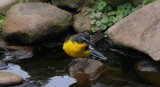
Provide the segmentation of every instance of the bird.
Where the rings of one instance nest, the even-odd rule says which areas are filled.
[[[95,41],[97,40],[92,41],[91,37],[93,36],[91,35],[88,33],[78,33],[80,34],[76,34],[71,36],[67,39],[66,40],[63,44],[63,49],[65,52],[67,54],[72,57],[76,59],[79,58],[87,58],[86,63],[88,60],[88,59],[90,56],[97,57],[102,60],[106,60],[109,59],[105,56],[98,50],[94,47],[94,41]],[[102,38],[101,37],[99,38],[98,35],[99,34],[97,34],[98,39],[98,40]],[[94,37],[93,35],[94,39],[97,39],[97,38],[95,38],[95,35]],[[100,36],[102,36],[103,35],[99,35]],[[86,66],[85,64],[84,66]]]

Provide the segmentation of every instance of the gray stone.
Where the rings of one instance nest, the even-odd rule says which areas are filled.
[[[56,38],[62,34],[67,30],[69,25],[71,24],[72,16],[69,12],[63,10],[58,8],[57,7],[50,4],[44,3],[21,3],[14,5],[9,11],[7,16],[3,24],[3,28],[2,33],[4,37],[7,41],[18,42],[20,42],[28,44],[43,42],[48,40],[52,40],[55,38]]]
[[[73,18],[74,21],[73,26],[75,31],[79,33],[87,31],[91,31],[91,22],[90,24],[91,20],[88,14],[87,14],[90,10],[91,12],[91,9],[87,7],[86,7],[82,9],[80,13],[76,14]]]
[[[103,65],[104,64],[99,61],[91,59],[88,59],[87,63],[86,64],[86,59],[84,58],[80,58],[76,60],[77,62],[73,65],[71,66],[69,70],[70,76],[74,77],[75,78],[79,81],[96,80],[94,79],[97,79],[102,73],[103,72],[104,72],[108,69]]]
[[[99,0],[52,0],[52,4],[55,5],[60,6],[64,6],[72,8],[79,9],[85,7],[90,7],[94,5],[97,1],[101,1]]]
[[[16,0],[0,0],[0,15],[4,15],[4,12],[7,12],[10,7],[18,1]]]
[[[142,4],[144,0],[129,0],[133,3],[131,4],[137,5],[141,5]]]
[[[60,6],[64,6],[77,9],[80,9],[84,7],[91,7],[95,5],[97,3],[101,1],[102,0],[52,0],[52,4],[55,5]],[[115,7],[119,5],[120,4],[121,4],[126,1],[130,1],[128,0],[106,0],[107,4],[110,6]]]
[[[123,46],[132,48],[138,50],[147,54],[153,58],[153,60],[160,60],[160,33],[159,35],[160,29],[160,3],[159,1],[155,1],[155,2],[149,4],[136,11],[123,19],[119,22],[108,29],[108,32],[107,32],[110,39],[115,43]]]
[[[0,72],[0,86],[3,86],[14,85],[22,83],[23,79],[22,77],[17,74],[9,72]]]

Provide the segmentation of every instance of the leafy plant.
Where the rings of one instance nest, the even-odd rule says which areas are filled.
[[[93,8],[90,15],[91,21],[92,26],[93,24],[92,30],[93,32],[96,31],[97,28],[103,31],[106,30],[108,29],[106,28],[108,28],[122,19],[126,16],[130,14],[132,12],[140,8],[141,6],[134,7],[134,6],[129,3],[125,3],[120,5],[115,9],[113,9],[109,6],[107,4],[105,1],[100,1],[102,2],[97,3]]]
[[[7,17],[5,16],[0,16],[0,31],[1,31],[4,19]]]

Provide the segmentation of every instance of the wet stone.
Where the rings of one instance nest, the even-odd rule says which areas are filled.
[[[22,83],[23,79],[22,77],[14,73],[8,72],[0,72],[0,87],[4,86],[15,85]]]
[[[6,49],[9,50],[5,52],[3,61],[8,62],[17,62],[23,59],[30,58],[33,56],[33,49],[34,48],[30,47],[25,46],[27,47],[15,46],[7,46]]]
[[[0,60],[0,70],[5,69],[7,68],[7,64]]]
[[[89,82],[95,80],[100,76],[102,76],[100,75],[108,69],[99,61],[91,59],[88,59],[88,61],[84,69],[81,68],[84,67],[84,66],[86,62],[86,58],[80,58],[78,59],[77,59],[75,64],[70,67],[69,72],[70,76],[74,77],[78,81],[79,85],[83,85],[87,83],[91,83]]]
[[[139,75],[145,80],[149,82],[155,86],[158,87],[160,87],[160,67],[158,63],[156,62],[145,60],[141,61],[140,61],[136,64],[135,68]]]

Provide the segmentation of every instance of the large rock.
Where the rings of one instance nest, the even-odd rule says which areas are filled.
[[[10,7],[18,1],[16,0],[0,0],[0,15],[4,15],[4,12],[7,12]]]
[[[60,9],[50,4],[44,3],[21,3],[15,5],[10,9],[5,21],[4,20],[2,35],[3,33],[4,38],[9,41],[16,42],[30,43],[43,42],[47,40],[52,40],[50,39],[56,38],[68,29],[68,27],[71,23],[72,15],[68,12]]]
[[[52,0],[52,4],[55,5],[60,6],[64,6],[77,9],[82,8],[87,6],[88,7],[92,6],[93,5],[98,1],[101,1],[99,0],[82,0],[84,1],[80,0]]]
[[[101,73],[107,70],[106,66],[102,65],[104,64],[99,61],[91,59],[88,59],[88,62],[86,58],[79,58],[78,60],[77,58],[74,64],[73,63],[69,70],[69,72],[70,76],[74,77],[79,80],[83,80],[81,79],[84,78],[88,80],[93,80],[97,78],[100,74],[103,74]]]
[[[91,22],[90,24],[91,20],[89,16],[89,14],[87,14],[90,10],[91,12],[91,9],[87,7],[86,7],[82,9],[80,13],[76,14],[73,18],[74,21],[73,26],[75,31],[79,33],[87,31],[91,31]]]
[[[52,4],[54,5],[61,6],[65,6],[71,8],[80,9],[84,7],[91,7],[95,5],[97,3],[101,1],[102,0],[52,0]],[[113,7],[115,7],[119,5],[120,4],[121,4],[126,1],[130,1],[128,0],[106,0],[106,1],[108,4],[109,5]]]
[[[133,3],[131,4],[137,5],[141,5],[142,4],[144,0],[129,0]]]
[[[0,72],[0,86],[3,87],[1,86],[5,87],[4,86],[12,85],[16,85],[22,83],[23,79],[22,77],[17,74],[9,72]]]
[[[126,17],[116,24],[109,28],[108,32],[107,32],[110,39],[117,44],[128,47],[133,48],[137,50],[141,51],[147,54],[153,58],[155,60],[160,60],[160,33],[159,35],[160,29],[160,9],[160,1],[156,1],[152,3],[145,6],[138,10]]]

